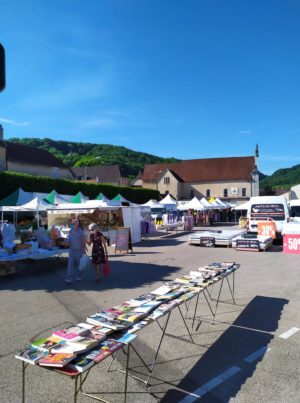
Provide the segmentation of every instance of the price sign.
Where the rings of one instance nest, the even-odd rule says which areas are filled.
[[[258,224],[258,235],[262,236],[266,236],[270,237],[270,236],[274,239],[276,239],[276,223],[272,221],[259,221]]]
[[[285,234],[283,238],[283,249],[284,253],[295,254],[300,254],[300,234]]]

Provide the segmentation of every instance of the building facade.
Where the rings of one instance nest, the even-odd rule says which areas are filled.
[[[143,186],[147,188],[157,189],[162,194],[168,193],[178,199],[190,199],[195,196],[199,198],[206,197],[206,198],[217,197],[224,201],[233,202],[242,202],[247,201],[250,197],[259,195],[259,175],[257,167],[257,156],[202,159],[188,160],[177,163],[170,163],[145,165],[143,176]]]

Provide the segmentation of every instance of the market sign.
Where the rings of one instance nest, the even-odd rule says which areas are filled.
[[[293,254],[300,254],[300,234],[285,234],[283,237],[283,251],[284,253]]]
[[[200,237],[199,245],[203,247],[214,247],[215,245],[215,238],[213,237]]]
[[[261,236],[265,236],[270,237],[270,236],[274,239],[276,239],[276,223],[273,221],[259,221],[258,224],[258,235]]]
[[[260,243],[258,239],[250,239],[244,238],[246,239],[237,239],[236,242],[236,250],[247,251],[257,251],[257,253],[260,249]]]
[[[285,215],[284,208],[283,204],[273,203],[267,204],[261,203],[263,204],[253,204],[251,207],[251,211],[250,215],[252,220],[265,220],[266,218],[270,218],[274,220],[275,221],[280,221],[285,220]]]

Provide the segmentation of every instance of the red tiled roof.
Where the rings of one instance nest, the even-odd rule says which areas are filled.
[[[8,161],[12,161],[19,162],[26,164],[34,164],[38,165],[56,167],[67,168],[67,166],[60,160],[50,153],[48,151],[36,148],[30,146],[17,143],[9,142],[5,142],[6,148],[6,157]]]
[[[247,157],[234,157],[218,158],[200,159],[188,160],[177,163],[168,163],[145,165],[143,175],[143,181],[154,181],[159,175],[160,171],[164,171],[168,169],[184,182],[202,182],[223,181],[246,180],[250,180],[251,173],[255,166],[255,159],[252,155]]]

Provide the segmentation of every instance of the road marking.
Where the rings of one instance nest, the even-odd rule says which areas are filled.
[[[191,403],[195,401],[222,383],[240,371],[241,369],[240,367],[232,366],[222,373],[197,389],[192,393],[189,393],[189,396],[186,396],[182,401],[181,399],[180,403]]]
[[[270,350],[271,349],[267,347],[263,347],[248,356],[243,360],[249,363],[251,363],[255,361],[259,358],[263,356],[264,354]]]
[[[285,339],[289,338],[291,336],[300,330],[299,328],[295,327],[292,328],[285,332],[280,335],[279,337]]]

